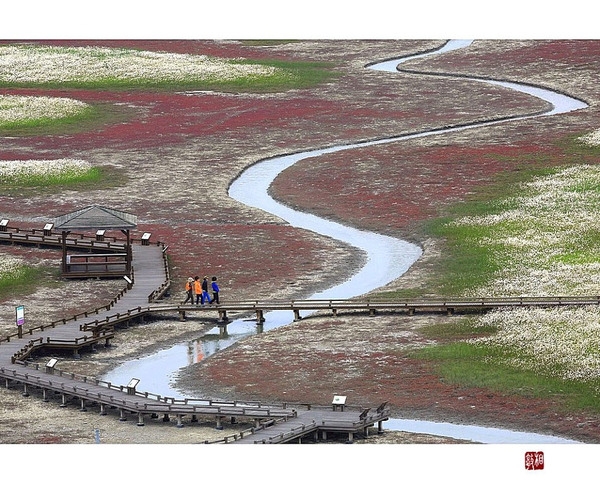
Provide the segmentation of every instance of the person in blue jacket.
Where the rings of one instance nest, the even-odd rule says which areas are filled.
[[[213,302],[210,297],[208,290],[208,276],[203,277],[202,286],[202,294],[201,303],[203,307],[207,301],[210,305]]]
[[[219,304],[219,287],[217,283],[217,277],[213,275],[211,285],[213,298],[213,302],[217,304]]]

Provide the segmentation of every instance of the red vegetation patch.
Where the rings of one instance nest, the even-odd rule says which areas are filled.
[[[545,166],[550,166],[549,160],[556,159],[561,163],[560,150],[551,146],[528,145],[524,144],[508,146],[494,145],[476,146],[406,147],[397,142],[392,144],[338,153],[302,161],[289,169],[275,180],[272,189],[275,196],[303,209],[377,231],[405,232],[415,223],[437,215],[442,205],[462,200],[478,187],[490,182],[497,174],[534,166],[542,160]]]
[[[306,277],[307,273],[324,275],[338,272],[329,266],[329,258],[327,254],[332,248],[329,243],[318,241],[302,230],[292,230],[288,227],[270,224],[253,225],[250,234],[248,225],[204,225],[196,226],[192,223],[188,223],[185,230],[167,230],[159,227],[145,226],[153,235],[151,240],[159,240],[169,245],[168,254],[170,258],[174,279],[174,293],[183,292],[184,279],[190,276],[218,275],[224,299],[241,299],[256,298],[260,294],[271,294],[289,287],[297,288],[297,281]]]

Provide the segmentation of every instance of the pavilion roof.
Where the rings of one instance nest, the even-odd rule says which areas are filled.
[[[74,229],[131,229],[137,227],[137,216],[121,211],[97,205],[92,205],[76,211],[59,216],[55,220],[55,229],[65,230]]]

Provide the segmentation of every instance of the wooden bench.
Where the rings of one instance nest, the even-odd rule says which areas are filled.
[[[112,273],[111,269],[121,268],[125,269],[127,264],[127,253],[105,253],[103,254],[66,255],[66,273],[72,273],[76,272],[91,273],[101,272]]]

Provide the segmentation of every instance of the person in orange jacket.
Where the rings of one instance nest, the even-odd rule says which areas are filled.
[[[187,295],[186,299],[182,303],[182,304],[186,304],[189,300],[190,301],[192,305],[194,303],[193,292],[193,285],[194,279],[190,277],[189,277],[185,285],[185,290]]]
[[[195,276],[194,279],[193,283],[193,287],[195,298],[195,304],[199,306],[200,302],[202,295],[202,289],[200,280],[199,276]],[[193,300],[192,303],[193,305]]]

